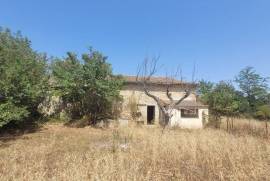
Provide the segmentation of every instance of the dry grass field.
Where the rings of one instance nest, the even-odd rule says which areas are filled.
[[[37,132],[23,135],[12,139],[6,138],[1,138],[0,145],[0,180],[80,180],[270,180],[270,140],[262,137],[250,134],[250,130],[239,135],[240,131],[235,131],[238,134],[228,133],[222,129],[218,130],[211,129],[195,130],[167,129],[163,131],[159,128],[148,127],[138,128],[134,127],[124,128],[97,129],[91,128],[72,128],[66,127],[60,124],[46,124]],[[253,130],[257,130],[261,123],[254,123],[257,127]]]

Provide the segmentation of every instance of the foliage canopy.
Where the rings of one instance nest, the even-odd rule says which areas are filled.
[[[241,91],[246,98],[249,107],[248,108],[250,112],[255,112],[257,108],[258,107],[267,103],[268,87],[267,82],[268,84],[268,79],[263,77],[257,73],[256,72],[253,67],[247,67],[242,70],[241,70],[239,74],[234,81],[239,84],[238,85],[241,90]]]
[[[72,119],[79,119],[86,116],[91,124],[97,123],[97,121],[105,119],[112,116],[114,102],[121,100],[119,94],[122,83],[121,77],[113,75],[111,65],[106,62],[107,58],[97,51],[95,51],[90,48],[89,52],[82,54],[82,59],[80,59],[73,53],[69,52],[64,60],[56,60],[52,65],[52,79],[55,94],[61,97],[64,104],[64,108],[70,115]]]
[[[25,120],[30,117],[37,116],[38,114],[37,108],[45,96],[47,89],[47,71],[46,56],[38,53],[31,48],[31,43],[28,39],[24,37],[19,33],[13,34],[7,29],[0,29],[0,98],[0,127],[12,122],[17,123]]]

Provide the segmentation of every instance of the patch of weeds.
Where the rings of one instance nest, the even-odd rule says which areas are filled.
[[[130,146],[128,146],[131,141],[133,140],[133,136],[132,134],[122,135],[119,130],[114,130],[112,134],[113,134],[112,137],[112,152],[114,153],[120,148],[121,150],[125,150]]]

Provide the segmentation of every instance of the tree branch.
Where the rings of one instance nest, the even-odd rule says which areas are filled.
[[[190,95],[191,91],[188,89],[186,90],[185,91],[185,95],[174,104],[174,106],[177,106],[178,105],[183,101]]]
[[[169,89],[169,85],[167,85],[166,94],[167,96],[171,102],[172,104],[173,100],[173,99]]]
[[[153,58],[149,63],[149,59],[146,58],[143,63],[138,69],[138,71],[137,75],[136,80],[142,84],[145,94],[155,100],[155,101],[158,105],[162,111],[163,112],[165,113],[166,109],[164,107],[165,103],[160,99],[156,96],[150,93],[150,92],[147,87],[148,84],[152,76],[156,73],[157,69],[157,62],[159,58],[158,56],[157,58]],[[138,75],[142,74],[142,76],[141,77]],[[150,62],[150,66],[149,64]]]
[[[155,100],[158,105],[162,111],[163,112],[165,113],[166,111],[165,107],[164,109],[164,105],[165,105],[163,101],[156,96],[150,93],[148,90],[145,82],[141,82],[143,83],[143,86],[145,94]]]

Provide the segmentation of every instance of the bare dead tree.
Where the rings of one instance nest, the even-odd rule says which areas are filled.
[[[162,112],[164,116],[164,126],[168,125],[173,115],[172,112],[175,108],[177,106],[187,98],[191,93],[193,86],[195,85],[194,80],[194,73],[193,71],[192,80],[192,84],[184,84],[186,83],[181,84],[181,85],[184,90],[184,95],[177,100],[174,100],[171,93],[171,87],[172,89],[175,84],[176,78],[180,73],[181,79],[180,79],[182,83],[183,79],[182,74],[182,69],[178,68],[176,72],[170,76],[169,77],[166,73],[166,80],[165,84],[166,94],[169,100],[168,102],[161,99],[155,95],[150,92],[149,87],[151,83],[151,78],[156,74],[157,70],[157,63],[159,59],[159,57],[155,57],[151,59],[145,58],[145,59],[142,64],[138,67],[137,78],[136,77],[137,82],[141,83],[142,86],[145,94],[150,97],[155,101]]]

